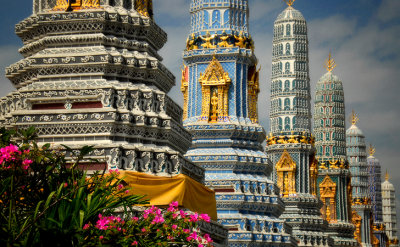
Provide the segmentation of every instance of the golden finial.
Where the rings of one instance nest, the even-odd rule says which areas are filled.
[[[356,114],[354,110],[353,109],[351,117],[351,121],[352,125],[356,125],[356,124],[359,120],[359,118],[357,114]]]
[[[290,7],[294,4],[295,0],[284,0],[285,3]]]
[[[374,156],[375,152],[376,154],[376,150],[372,145],[371,143],[369,147],[369,152],[370,156]]]
[[[324,66],[327,70],[328,71],[330,72],[337,66],[335,61],[334,60],[331,55],[331,53],[329,53],[329,57],[326,61],[326,64]]]
[[[386,181],[390,180],[389,179],[389,175],[387,170],[386,169],[385,180]]]

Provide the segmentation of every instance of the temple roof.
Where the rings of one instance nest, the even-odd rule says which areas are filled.
[[[276,20],[276,21],[289,20],[300,20],[305,21],[305,19],[301,13],[301,12],[297,10],[290,6],[284,10],[284,11],[280,13]]]
[[[364,136],[363,132],[355,125],[354,124],[346,131],[346,135],[351,136]]]

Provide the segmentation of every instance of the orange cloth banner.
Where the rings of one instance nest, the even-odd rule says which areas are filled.
[[[149,200],[151,205],[160,206],[168,206],[173,201],[177,201],[179,205],[192,211],[202,214],[208,214],[213,220],[217,220],[217,212],[216,207],[215,192],[198,182],[183,174],[171,177],[167,177],[155,176],[138,172],[120,171],[120,178],[124,178],[124,180],[128,185],[131,188],[129,194],[142,195],[146,195],[145,199]]]

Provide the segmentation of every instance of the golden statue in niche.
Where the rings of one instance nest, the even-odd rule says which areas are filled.
[[[336,217],[336,185],[328,175],[326,175],[324,179],[319,186],[320,190],[320,197],[324,204],[321,210],[322,215],[323,215],[328,222],[335,222],[337,218]]]
[[[202,87],[202,114],[199,121],[205,121],[210,122],[212,113],[211,101],[215,91],[218,100],[217,103],[217,122],[224,122],[228,121],[228,92],[231,81],[227,72],[225,72],[222,66],[215,56],[214,56],[212,61],[211,61],[204,74],[200,73],[200,78],[199,80]]]
[[[278,178],[277,184],[281,191],[281,196],[286,197],[296,194],[295,181],[296,164],[291,157],[287,150],[284,150],[284,151],[280,159],[276,165],[277,176]]]
[[[311,190],[311,194],[315,196],[317,195],[317,186],[318,168],[318,161],[314,155],[311,160],[310,167],[310,178]]]
[[[213,94],[211,98],[211,115],[210,117],[211,121],[209,122],[217,122],[218,104],[218,100],[217,91],[215,90],[213,90]]]

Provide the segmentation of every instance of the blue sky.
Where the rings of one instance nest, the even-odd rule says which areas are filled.
[[[319,78],[326,72],[323,64],[330,50],[338,65],[334,72],[343,82],[345,90],[346,110],[348,116],[353,108],[360,116],[359,126],[366,136],[368,143],[372,143],[377,149],[376,157],[381,161],[382,171],[388,169],[400,199],[400,170],[399,159],[400,139],[399,131],[400,127],[400,50],[399,46],[400,34],[400,0],[297,0],[293,6],[302,12],[308,23],[310,50],[310,66],[312,93]],[[273,21],[286,6],[281,0],[250,0],[250,32],[255,40],[256,54],[262,67],[259,112],[261,123],[268,132],[269,126],[269,93]],[[154,0],[155,20],[168,34],[168,42],[160,52],[164,59],[164,63],[176,76],[180,75],[179,67],[182,63],[182,53],[189,30],[189,0]],[[31,14],[32,8],[32,0],[8,1],[6,8],[0,8],[0,29],[2,33],[0,37],[0,97],[6,95],[12,88],[8,80],[4,78],[4,68],[20,58],[17,51],[22,44],[14,32],[14,25]],[[178,85],[171,90],[170,94],[181,106],[183,101]]]

